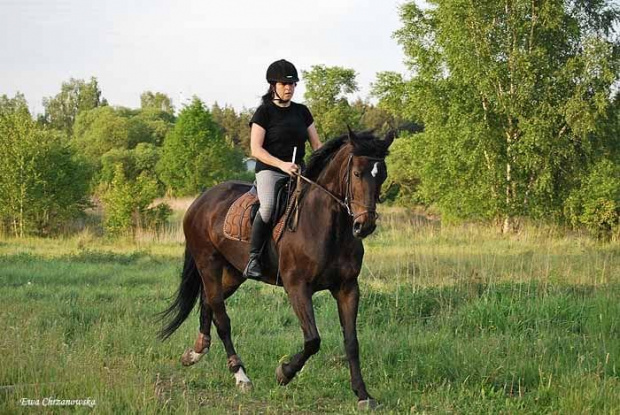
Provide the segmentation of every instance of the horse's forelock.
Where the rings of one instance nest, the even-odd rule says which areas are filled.
[[[353,154],[356,156],[362,156],[378,158],[385,158],[388,154],[389,143],[383,140],[377,139],[373,134],[368,134],[366,135],[359,135],[356,139],[352,140],[353,148]]]

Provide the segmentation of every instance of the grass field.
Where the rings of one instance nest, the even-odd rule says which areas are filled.
[[[378,231],[365,241],[367,255],[360,280],[363,288],[358,327],[363,369],[368,389],[380,402],[384,413],[620,413],[620,246],[616,243],[602,245],[579,235],[566,235],[552,228],[526,228],[521,234],[508,237],[498,235],[494,229],[477,226],[442,227],[403,210],[385,210]],[[87,233],[64,239],[5,239],[0,241],[0,413],[67,412],[67,407],[53,406],[33,408],[21,405],[21,399],[95,399],[95,407],[70,407],[77,413],[356,413],[335,305],[329,293],[315,295],[315,309],[323,346],[289,386],[278,387],[273,373],[278,361],[302,348],[302,334],[282,290],[249,281],[227,302],[236,346],[255,387],[245,395],[236,390],[221,343],[216,337],[209,355],[192,368],[181,367],[179,357],[195,340],[198,319],[195,313],[168,342],[157,341],[154,314],[165,308],[178,283],[183,246],[173,231],[169,238],[153,240],[143,236],[132,241],[98,239]]]

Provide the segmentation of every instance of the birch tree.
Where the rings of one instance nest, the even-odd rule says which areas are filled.
[[[547,217],[561,214],[563,201],[600,150],[599,124],[603,123],[618,81],[620,44],[614,31],[620,21],[617,7],[611,1],[511,0],[433,0],[423,8],[414,2],[405,3],[401,8],[402,28],[394,34],[404,49],[407,64],[414,75],[408,80],[396,80],[397,87],[405,87],[402,95],[384,92],[385,101],[393,103],[395,97],[405,97],[402,108],[419,117],[425,126],[425,131],[410,142],[421,179],[420,196],[429,203],[435,203],[445,212],[455,216],[497,218],[505,232],[517,227],[519,217]],[[384,75],[384,80],[397,78]]]

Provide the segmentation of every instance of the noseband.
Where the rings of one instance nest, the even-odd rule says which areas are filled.
[[[365,214],[368,214],[373,216],[376,221],[379,215],[373,207],[354,200],[351,187],[351,178],[352,166],[351,166],[353,154],[349,154],[348,160],[346,166],[347,171],[345,181],[345,198],[343,200],[319,184],[298,173],[297,172],[298,180],[301,179],[317,187],[326,193],[337,202],[340,206],[344,208],[349,216],[353,218],[353,222],[359,217]],[[352,209],[353,204],[366,208],[364,211],[355,215]],[[372,161],[383,162],[385,158],[380,158],[365,156],[360,156]]]

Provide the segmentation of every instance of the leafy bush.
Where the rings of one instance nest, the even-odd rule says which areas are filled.
[[[107,233],[114,235],[123,234],[138,228],[159,229],[166,221],[172,212],[169,206],[162,204],[150,208],[153,201],[160,193],[157,181],[149,177],[145,173],[141,173],[135,181],[127,179],[122,164],[116,164],[114,176],[110,184],[102,184],[102,199],[105,208],[104,219],[104,228]]]
[[[565,214],[574,226],[583,225],[597,238],[607,240],[620,233],[620,165],[604,158],[594,166],[587,177],[583,182],[581,187],[572,192],[565,204]]]
[[[164,203],[161,203],[146,209],[143,213],[143,226],[148,229],[158,230],[156,231],[162,230],[163,226],[166,224],[168,219],[173,212],[172,208],[168,204]]]
[[[390,153],[386,160],[388,171],[388,178],[383,190],[386,199],[400,205],[406,206],[410,206],[419,202],[416,192],[420,183],[419,175],[414,165],[414,153],[413,141],[417,137],[413,136],[405,135],[394,141],[390,149]]]

